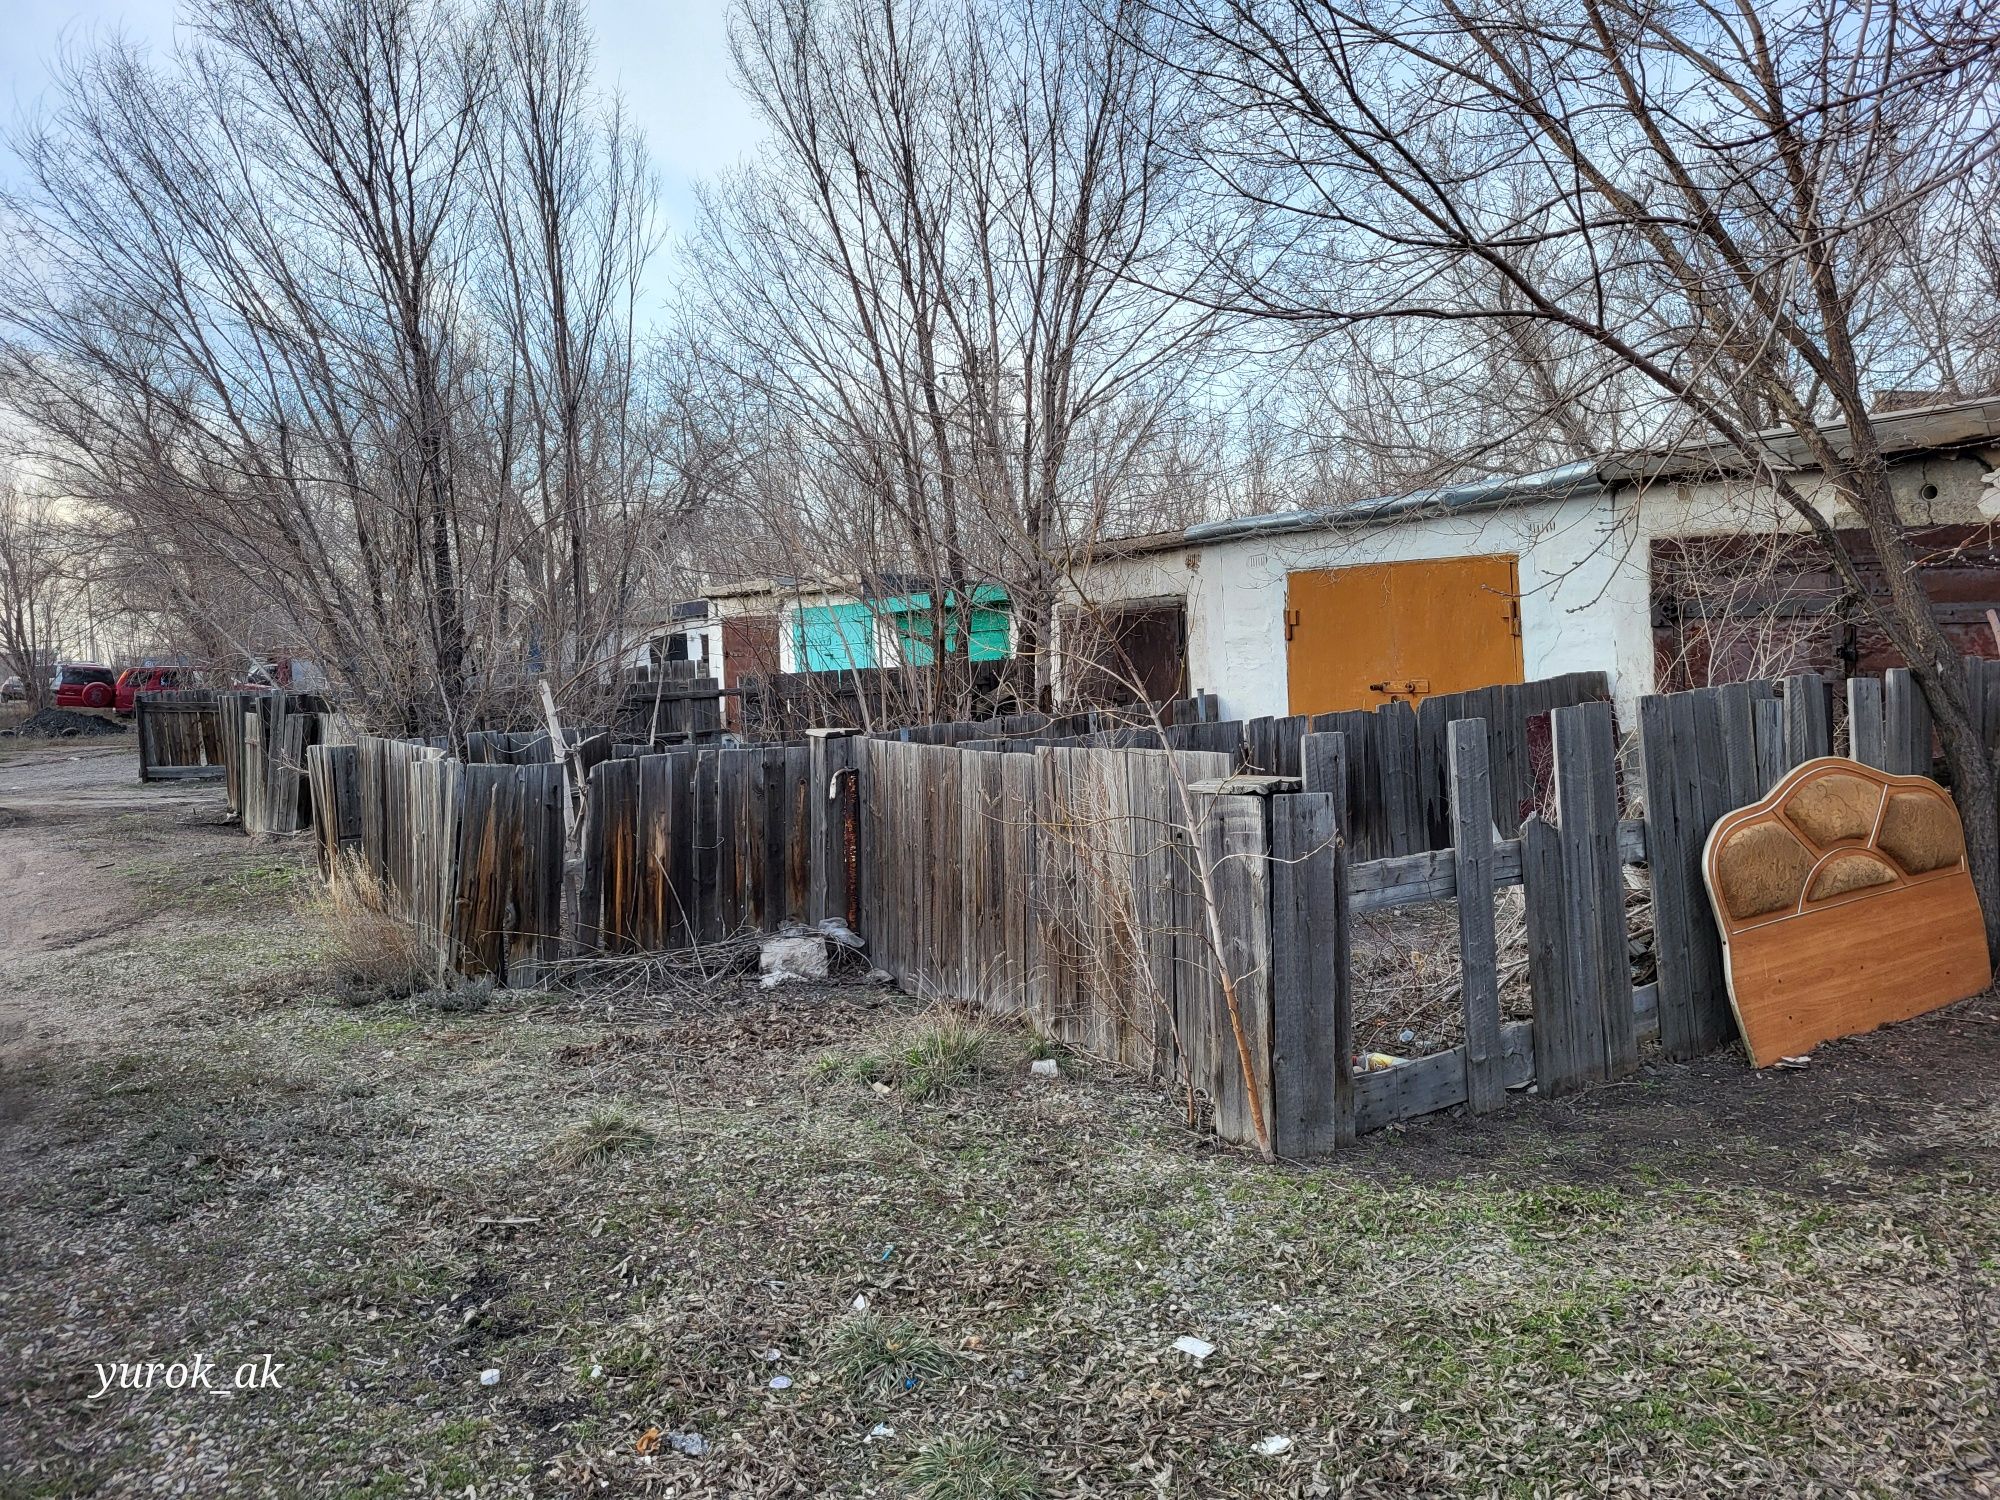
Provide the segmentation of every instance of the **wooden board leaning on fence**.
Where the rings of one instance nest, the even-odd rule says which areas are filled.
[[[1893,775],[1848,759],[1823,756],[1790,770],[1765,797],[1718,820],[1704,845],[1703,873],[1722,935],[1729,995],[1750,1060],[1760,1068],[1829,1040],[1921,1014],[1982,991],[1993,980],[1979,902],[1970,880],[1958,812],[1949,795],[1925,777]]]

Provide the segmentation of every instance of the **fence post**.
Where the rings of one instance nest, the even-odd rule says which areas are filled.
[[[808,733],[811,759],[809,786],[810,860],[808,918],[812,923],[834,917],[858,927],[858,755],[859,739],[852,730],[815,730]]]
[[[1221,944],[1204,944],[1203,958],[1214,974],[1207,990],[1214,1040],[1213,1069],[1206,1083],[1214,1104],[1216,1133],[1237,1144],[1257,1144],[1257,1122],[1261,1118],[1267,1135],[1272,1133],[1271,959],[1268,891],[1270,870],[1266,797],[1203,790],[1195,795],[1200,826],[1191,831],[1194,857],[1207,869],[1207,892],[1197,892],[1194,919],[1206,925],[1211,914],[1203,907],[1209,892],[1214,898],[1213,922]],[[1237,1003],[1232,1017],[1228,998],[1232,992]],[[1235,1031],[1239,1022],[1243,1033],[1240,1049]],[[1242,1063],[1247,1052],[1249,1077]]]
[[[1622,871],[1617,848],[1618,818],[1614,727],[1611,704],[1598,702],[1558,709],[1552,713],[1559,835],[1564,872],[1567,961],[1566,985],[1574,1014],[1582,1024],[1582,1051],[1598,1060],[1609,1077],[1623,1076],[1637,1068],[1637,1043],[1624,912]]]
[[[1488,741],[1485,720],[1468,718],[1447,724],[1448,807],[1456,881],[1467,1104],[1472,1113],[1489,1113],[1502,1106],[1505,1096],[1498,993],[1496,938],[1493,907],[1493,823]]]
[[[1274,1149],[1281,1156],[1300,1157],[1334,1150],[1354,1139],[1350,970],[1345,848],[1338,816],[1341,799],[1336,789],[1326,788],[1268,798],[1271,865],[1269,884],[1271,1044]]]

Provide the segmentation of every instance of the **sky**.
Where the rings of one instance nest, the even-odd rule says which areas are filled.
[[[730,166],[754,149],[762,133],[758,120],[730,83],[726,31],[727,0],[585,0],[596,39],[600,83],[624,94],[632,115],[644,131],[660,178],[664,210],[671,230],[686,229],[694,215],[693,182]],[[50,81],[49,62],[62,46],[85,44],[123,32],[161,54],[172,45],[176,0],[0,0],[0,116],[10,129],[43,98]],[[10,152],[0,145],[0,181],[12,182],[16,164]]]

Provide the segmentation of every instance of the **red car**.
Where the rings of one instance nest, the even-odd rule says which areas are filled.
[[[185,668],[169,666],[153,666],[128,669],[118,675],[115,691],[115,707],[118,714],[128,716],[136,712],[136,698],[138,694],[179,690],[191,684],[192,674]]]
[[[54,682],[54,706],[64,708],[110,708],[115,704],[117,675],[108,667],[90,663],[69,663],[59,667]]]

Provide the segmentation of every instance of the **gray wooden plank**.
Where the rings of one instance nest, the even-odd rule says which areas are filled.
[[[1455,1047],[1386,1069],[1359,1074],[1353,1079],[1355,1126],[1358,1134],[1465,1103],[1465,1071],[1462,1047]],[[1533,1080],[1534,1053],[1531,1023],[1510,1021],[1501,1028],[1502,1080],[1509,1090],[1524,1087]]]
[[[1488,737],[1483,719],[1453,721],[1447,728],[1447,759],[1450,782],[1450,815],[1457,901],[1467,1102],[1473,1113],[1490,1113],[1505,1102],[1500,1063],[1497,955],[1493,902],[1493,829]]]
[[[1786,678],[1784,695],[1786,747],[1788,767],[1831,754],[1831,733],[1825,680],[1816,674],[1796,674]]]
[[[1601,1059],[1609,1077],[1623,1076],[1636,1068],[1636,1040],[1630,1012],[1630,973],[1627,959],[1622,877],[1617,852],[1616,762],[1612,712],[1609,704],[1591,703],[1553,711],[1559,839],[1563,858],[1571,1009],[1578,1022],[1579,1052]]]
[[[1884,768],[1893,774],[1910,775],[1930,775],[1932,767],[1932,715],[1914,676],[1908,668],[1892,668],[1885,672],[1883,680],[1885,753],[1889,762]]]
[[[1849,755],[1858,762],[1879,769],[1886,769],[1884,731],[1883,690],[1880,678],[1856,676],[1848,679],[1846,684],[1848,713]]]
[[[1590,1060],[1579,1056],[1577,1030],[1571,1011],[1566,931],[1567,910],[1560,843],[1556,830],[1538,816],[1531,816],[1522,825],[1521,844],[1525,879],[1528,968],[1533,1007],[1533,1033],[1536,1077],[1542,1093],[1553,1098],[1569,1092],[1599,1073]]]
[[[1349,994],[1344,958],[1347,951],[1336,796],[1322,791],[1277,797],[1268,801],[1271,861],[1269,882],[1271,1049],[1274,1145],[1279,1156],[1300,1157],[1331,1151],[1352,1137]]]
[[[1775,699],[1759,700],[1754,706],[1755,728],[1759,786],[1758,797],[1762,796],[1775,786],[1789,768],[1789,763],[1782,702]]]

